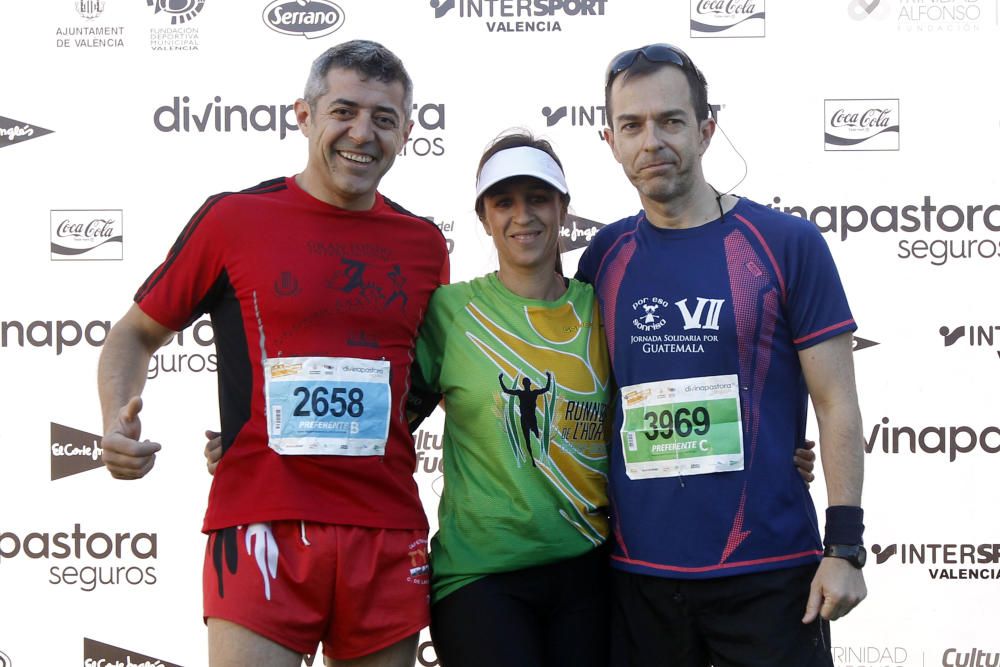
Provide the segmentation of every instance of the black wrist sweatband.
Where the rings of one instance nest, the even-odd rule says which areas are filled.
[[[835,545],[863,545],[863,508],[855,506],[831,506],[826,509],[826,523],[825,534],[823,542],[824,546]]]

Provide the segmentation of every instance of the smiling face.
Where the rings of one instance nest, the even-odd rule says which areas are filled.
[[[311,106],[303,100],[296,100],[295,109],[300,128],[309,141],[309,154],[307,166],[300,176],[300,185],[314,197],[346,210],[368,210],[374,205],[375,193],[381,179],[405,145],[412,125],[404,111],[404,87],[399,81],[385,82],[372,78],[363,78],[353,69],[332,68],[326,75],[327,91]]]
[[[543,270],[550,273],[554,268],[558,249],[559,228],[567,213],[567,204],[559,192],[545,182],[533,177],[522,176],[506,179],[493,186],[483,194],[483,224],[486,231],[492,238],[497,250],[501,272],[515,271],[520,272]]]
[[[611,94],[613,113],[611,130],[605,130],[605,137],[618,161],[643,200],[664,203],[688,196],[696,186],[704,181],[701,159],[710,142],[715,127],[713,119],[698,121],[692,104],[690,87],[684,73],[675,66],[664,66],[651,73],[629,78],[620,77],[612,83]]]

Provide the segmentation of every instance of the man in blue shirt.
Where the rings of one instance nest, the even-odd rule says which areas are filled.
[[[578,277],[594,284],[603,315],[617,385],[610,479],[615,531],[612,645],[615,665],[669,665],[673,667],[831,665],[828,622],[847,613],[864,598],[861,494],[863,471],[861,423],[852,364],[852,333],[856,328],[833,259],[819,231],[809,222],[715,190],[705,179],[701,161],[717,127],[708,107],[705,79],[686,54],[670,45],[658,44],[624,52],[611,61],[606,77],[607,143],[639,195],[644,210],[602,229],[580,260]],[[804,437],[809,397],[816,411],[829,505],[823,542],[808,489],[787,461]]]

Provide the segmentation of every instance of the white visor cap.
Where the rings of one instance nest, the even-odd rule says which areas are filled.
[[[537,178],[547,183],[563,194],[568,194],[568,189],[562,169],[547,152],[528,146],[521,146],[503,150],[496,153],[484,164],[477,181],[476,196],[477,201],[487,189],[503,180],[514,177],[525,176]]]

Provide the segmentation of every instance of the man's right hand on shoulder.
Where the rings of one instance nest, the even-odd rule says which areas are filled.
[[[147,440],[140,442],[141,424],[138,415],[142,408],[142,399],[136,395],[130,399],[127,404],[121,407],[115,419],[109,424],[102,441],[102,460],[114,478],[127,480],[138,479],[146,475],[155,463],[155,453],[161,449],[161,444]]]

